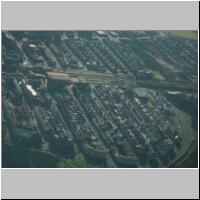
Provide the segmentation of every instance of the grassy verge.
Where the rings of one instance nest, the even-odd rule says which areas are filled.
[[[168,31],[173,35],[179,37],[187,38],[190,39],[197,40],[198,38],[198,32],[196,31],[192,31],[188,30],[182,31],[183,30],[179,31]]]
[[[96,168],[99,167],[91,164],[89,164],[87,163],[82,161],[64,161],[62,164],[63,168]]]

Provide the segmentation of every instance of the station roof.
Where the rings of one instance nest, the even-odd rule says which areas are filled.
[[[69,74],[61,72],[47,72],[47,74],[50,79],[61,80],[65,80],[73,82],[79,82],[79,80],[78,79],[74,77],[70,77]]]

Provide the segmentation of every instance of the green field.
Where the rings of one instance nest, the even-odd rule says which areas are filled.
[[[171,163],[170,167],[181,167],[183,166],[187,168],[188,167],[189,167],[193,168],[198,166],[198,152],[197,154],[198,148],[198,138],[197,131],[196,131],[192,128],[192,124],[191,119],[187,114],[177,109],[176,112],[176,116],[174,116],[174,122],[176,127],[180,127],[181,128],[177,128],[177,132],[176,133],[184,139],[182,142],[182,147],[179,151],[179,154],[176,160],[172,163]]]
[[[198,39],[198,32],[196,31],[192,31],[188,30],[184,31],[180,30],[182,31],[169,31],[172,35],[185,38],[196,40]]]
[[[6,168],[52,168],[57,167],[58,163],[60,162],[60,158],[52,154],[43,152],[41,151],[27,149],[23,147],[10,145],[3,145],[2,152],[2,166]]]
[[[62,161],[61,166],[64,168],[97,168],[98,166],[86,163],[87,162],[79,161],[74,161],[64,160],[66,161]]]
[[[32,150],[24,148],[19,146],[7,145],[3,145],[2,151],[3,149],[2,158],[3,156],[2,163],[3,168],[55,168],[59,167],[66,168],[94,168],[99,167],[82,161],[68,160],[63,159],[55,155],[50,153],[37,150]]]

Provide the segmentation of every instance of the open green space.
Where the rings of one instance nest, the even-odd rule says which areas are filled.
[[[179,31],[169,31],[172,35],[185,38],[196,40],[198,39],[198,32],[197,31],[183,30],[185,31],[181,30]]]
[[[65,160],[53,154],[46,152],[35,150],[26,149],[26,148],[18,146],[8,145],[3,145],[2,163],[2,167],[5,168],[56,168],[60,166],[64,168],[95,168],[99,166],[92,165],[82,161],[77,161]]]
[[[72,160],[68,161],[70,160],[64,160],[66,161],[62,161],[62,167],[65,168],[96,168],[99,167],[94,165],[81,161],[75,161],[77,160],[71,161]]]
[[[3,145],[2,164],[3,167],[8,168],[29,168],[27,167],[34,168],[52,168],[57,167],[58,163],[60,162],[60,158],[49,153],[47,153],[40,151],[32,150],[19,146],[7,145]]]

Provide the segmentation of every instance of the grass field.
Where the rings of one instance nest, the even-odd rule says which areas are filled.
[[[181,136],[183,138],[182,142],[182,146],[178,153],[177,152],[177,157],[176,161],[172,163],[170,167],[192,167],[197,167],[198,165],[198,152],[197,154],[198,148],[197,150],[198,143],[197,145],[198,137],[197,132],[192,128],[191,123],[192,123],[190,117],[185,113],[177,109],[176,111],[176,115],[174,118],[174,122],[176,127],[181,127],[177,129],[177,134]]]
[[[155,71],[154,76],[154,78],[161,81],[165,80],[165,78],[159,73],[161,72]]]
[[[83,161],[69,161],[65,160],[64,163],[62,160],[62,166],[60,167],[65,168],[96,168],[99,167],[91,164],[89,164]]]
[[[190,39],[197,40],[198,38],[198,32],[196,31],[186,30],[184,31],[180,30],[182,31],[169,31],[172,35],[180,37],[182,37]]]
[[[8,168],[53,168],[57,167],[58,163],[60,162],[60,158],[51,154],[35,150],[34,151],[20,146],[7,145],[3,145],[2,152],[2,163],[3,167]]]
[[[19,146],[7,145],[3,145],[2,162],[3,169],[4,168],[56,168],[60,167],[65,168],[95,168],[99,167],[88,163],[87,163],[83,161],[76,161],[70,160],[72,161],[65,160],[53,154],[47,153],[49,152],[44,152],[37,150],[32,150],[24,148]]]

